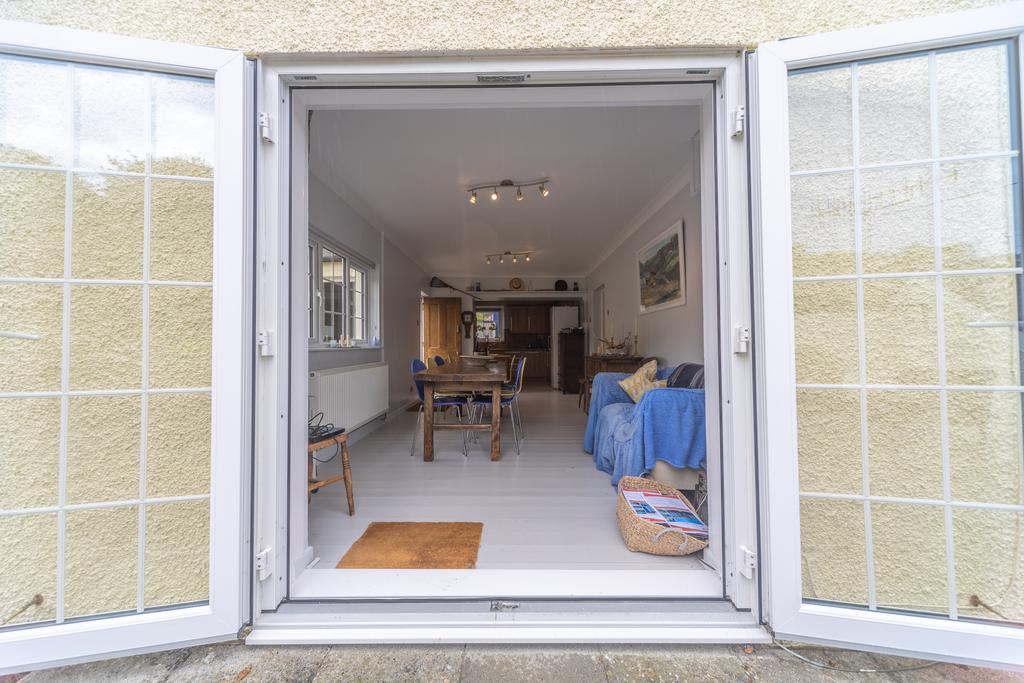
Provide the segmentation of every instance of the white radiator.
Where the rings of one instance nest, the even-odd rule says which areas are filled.
[[[337,427],[343,427],[350,432],[385,413],[388,408],[388,367],[386,363],[370,364],[314,371],[309,373],[309,386],[311,415],[320,412],[324,413],[323,423],[332,423]]]

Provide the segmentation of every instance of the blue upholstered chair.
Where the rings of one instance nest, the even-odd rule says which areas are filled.
[[[526,356],[519,358],[513,374],[514,380],[510,383],[502,384],[500,403],[500,408],[509,408],[510,415],[517,454],[521,453],[519,443],[522,432],[522,421],[518,398],[523,386],[523,379]],[[492,397],[488,394],[476,394],[472,399],[472,408],[479,407],[482,414],[484,406],[492,406]]]

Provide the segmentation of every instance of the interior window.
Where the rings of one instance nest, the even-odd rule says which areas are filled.
[[[314,345],[361,345],[369,341],[375,317],[371,308],[373,304],[373,280],[375,273],[373,267],[315,232],[311,232],[308,245],[309,269],[309,320],[308,341]]]
[[[343,326],[344,286],[345,258],[339,254],[326,247],[321,247],[321,274],[320,283],[322,295],[323,324],[322,333],[322,341],[340,340],[346,334]]]
[[[502,313],[501,309],[478,309],[476,312],[476,340],[481,341],[493,342],[502,340]]]
[[[349,294],[348,298],[349,312],[348,318],[349,322],[349,337],[353,340],[363,341],[367,338],[365,333],[366,307],[366,297],[365,286],[367,278],[365,270],[351,264],[348,269],[349,275]]]

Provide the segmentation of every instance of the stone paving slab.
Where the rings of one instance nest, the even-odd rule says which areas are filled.
[[[235,642],[189,648],[33,672],[22,676],[0,677],[0,683],[10,680],[20,683],[162,683],[176,681],[223,683],[302,682],[386,683],[391,682],[470,683],[605,683],[680,683],[692,681],[755,681],[797,683],[805,681],[870,681],[988,683],[1024,681],[1024,674],[946,664],[900,673],[858,673],[819,669],[774,646],[615,645],[543,645],[325,646],[255,647]],[[794,646],[803,656],[839,669],[900,669],[920,664],[914,660],[827,648]]]

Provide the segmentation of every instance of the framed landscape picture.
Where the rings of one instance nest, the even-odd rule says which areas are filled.
[[[685,268],[683,229],[683,221],[679,220],[663,233],[651,241],[637,252],[640,302],[640,313],[648,313],[686,303]]]

